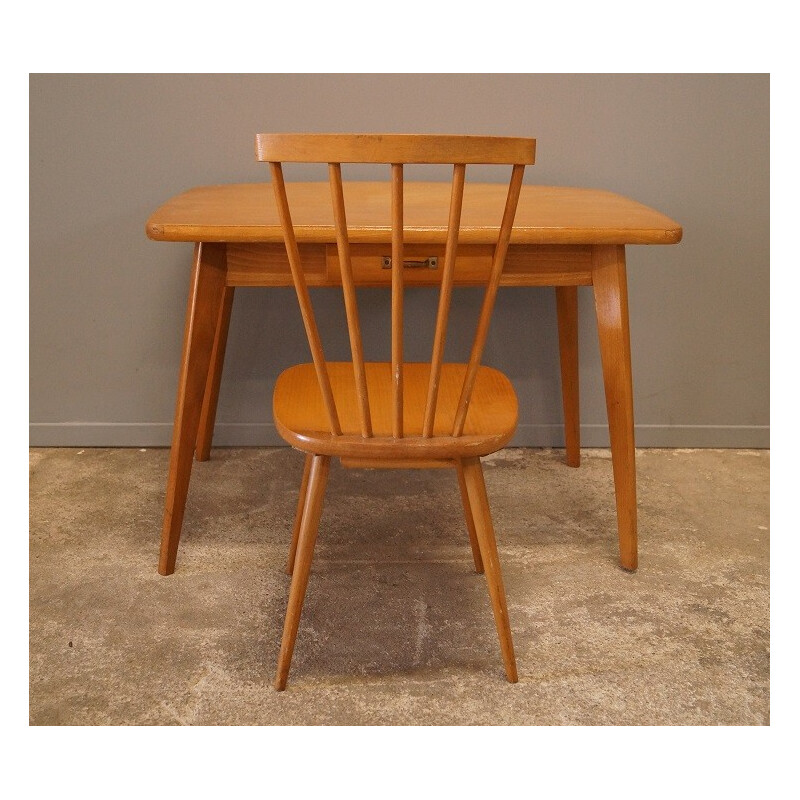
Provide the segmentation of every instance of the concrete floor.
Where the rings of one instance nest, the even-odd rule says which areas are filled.
[[[561,451],[510,449],[484,460],[521,680],[514,686],[505,681],[484,578],[474,573],[454,474],[449,471],[375,472],[332,469],[310,583],[286,693],[271,688],[290,583],[284,569],[303,457],[288,449],[215,449],[210,462],[195,465],[176,574],[164,578],[155,573],[168,451],[125,449],[31,449],[30,455],[30,723],[44,725],[769,725],[769,451],[639,450],[640,569],[633,575],[618,569],[611,465],[608,450],[586,450],[579,470],[567,468]]]

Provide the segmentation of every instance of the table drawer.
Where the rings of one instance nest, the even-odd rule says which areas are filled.
[[[509,247],[501,278],[501,286],[591,285],[591,245],[515,245]],[[282,243],[229,243],[227,247],[228,286],[292,286],[292,280],[285,248]],[[444,263],[444,245],[407,244],[404,248],[404,279],[407,286],[433,286],[440,284]],[[350,249],[355,283],[361,286],[388,286],[391,282],[391,268],[386,268],[386,259],[391,257],[391,246],[387,244],[353,244]],[[341,272],[336,245],[302,243],[298,246],[308,286],[335,286],[341,284]],[[457,253],[454,280],[456,285],[467,286],[484,285],[488,277],[494,249],[492,245],[469,244],[460,246]]]

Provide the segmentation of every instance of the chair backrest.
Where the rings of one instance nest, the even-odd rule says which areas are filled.
[[[341,435],[341,427],[300,257],[283,175],[282,162],[327,163],[345,307],[351,350],[362,437],[373,435],[342,182],[341,163],[384,164],[391,167],[391,313],[392,437],[403,438],[403,164],[453,164],[450,208],[422,436],[432,437],[452,290],[467,164],[496,164],[512,166],[506,202],[471,351],[452,428],[452,436],[461,436],[484,347],[518,202],[525,165],[534,163],[535,139],[449,135],[258,134],[256,138],[256,159],[269,163],[276,202],[290,267],[310,348],[332,435]]]

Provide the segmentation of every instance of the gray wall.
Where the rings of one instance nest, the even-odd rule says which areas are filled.
[[[459,132],[535,136],[538,162],[525,176],[530,183],[595,187],[617,192],[659,209],[684,225],[684,240],[678,246],[628,247],[637,444],[644,446],[769,446],[769,77],[762,75],[492,75],[33,75],[30,84],[30,431],[31,445],[150,446],[169,444],[192,245],[150,242],[143,233],[146,217],[169,197],[195,185],[263,180],[266,173],[253,159],[253,135],[259,131]],[[273,381],[283,367],[306,356],[292,290],[237,289],[219,409],[215,444],[278,444],[271,422],[270,398]],[[519,392],[521,411],[517,445],[558,445],[563,443],[553,289],[502,290],[485,361],[506,370]],[[580,288],[581,406],[584,445],[603,446],[608,440],[591,290]],[[386,302],[373,291],[365,291],[366,328],[377,324]],[[316,292],[325,317],[340,313],[329,290]],[[347,357],[343,339],[333,342],[331,357]],[[426,295],[416,295],[410,305],[428,305]],[[474,307],[475,297],[465,290],[465,309]]]

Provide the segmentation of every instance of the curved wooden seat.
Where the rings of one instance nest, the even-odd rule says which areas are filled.
[[[423,437],[424,412],[431,368],[431,363],[404,363],[403,368],[403,438],[392,437],[393,404],[391,363],[385,362],[366,362],[365,367],[372,431],[372,437],[362,437],[353,365],[349,362],[328,362],[327,367],[341,428],[341,435],[331,434],[323,398],[313,363],[302,364],[289,368],[278,377],[273,396],[273,415],[279,434],[292,446],[306,452],[348,458],[437,459],[453,459],[488,455],[505,446],[514,434],[517,421],[517,399],[510,381],[503,373],[486,366],[479,366],[462,436],[452,436],[458,402],[467,368],[466,364],[442,364],[438,402],[431,436]]]

